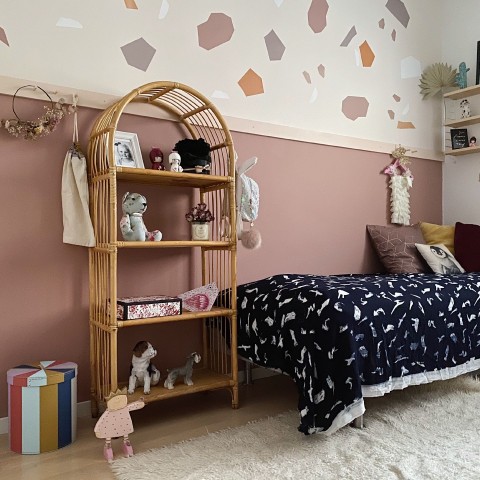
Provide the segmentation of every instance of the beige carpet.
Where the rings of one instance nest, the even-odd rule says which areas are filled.
[[[366,399],[365,428],[361,430],[345,427],[329,437],[319,435],[305,436],[297,431],[298,412],[290,412],[243,426],[226,430],[177,444],[137,454],[133,457],[116,460],[111,468],[119,480],[163,479],[168,480],[186,479],[191,480],[279,480],[287,479],[358,480],[480,480],[480,383],[468,375],[452,380],[436,382],[390,393],[386,397]]]

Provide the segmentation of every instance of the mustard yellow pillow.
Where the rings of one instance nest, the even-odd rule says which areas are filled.
[[[440,225],[423,222],[420,222],[420,225],[425,242],[429,245],[440,244],[445,245],[452,254],[455,255],[454,246],[454,241],[455,225]]]

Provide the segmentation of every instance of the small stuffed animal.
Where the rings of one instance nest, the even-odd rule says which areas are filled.
[[[147,200],[142,194],[126,192],[122,201],[122,209],[124,214],[120,222],[120,227],[122,235],[125,241],[160,241],[162,238],[162,234],[158,229],[151,232],[148,231],[143,221],[143,214],[147,208]]]
[[[153,147],[149,154],[150,160],[152,164],[152,169],[157,170],[165,170],[165,167],[163,163],[163,155],[162,151],[158,148]]]
[[[134,346],[131,364],[128,390],[128,394],[133,394],[136,387],[140,386],[144,386],[144,394],[146,395],[150,394],[150,387],[158,384],[160,377],[160,372],[151,361],[158,353],[148,341],[140,341]]]
[[[176,368],[169,371],[169,373],[164,383],[164,387],[168,389],[174,389],[174,384],[178,376],[184,376],[184,383],[189,386],[193,385],[192,377],[193,369],[193,364],[201,362],[201,357],[198,353],[194,352],[187,357],[187,361],[185,366]]]
[[[174,172],[183,172],[183,168],[180,166],[181,160],[181,158],[178,152],[174,151],[172,151],[169,156],[169,162],[171,166],[170,170]]]

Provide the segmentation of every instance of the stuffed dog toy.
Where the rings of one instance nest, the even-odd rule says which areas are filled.
[[[144,394],[150,394],[150,387],[158,384],[160,377],[160,371],[151,363],[151,359],[157,355],[157,352],[149,342],[145,341],[140,341],[134,346],[129,381],[128,394],[133,394],[136,387],[144,385]]]
[[[198,353],[194,352],[187,357],[187,361],[185,366],[180,367],[170,370],[168,375],[164,383],[164,387],[168,389],[174,389],[174,384],[178,376],[184,376],[184,383],[189,386],[193,385],[192,377],[193,369],[193,364],[201,362],[201,357]]]
[[[162,238],[162,234],[158,229],[151,232],[148,231],[143,221],[143,214],[147,208],[147,201],[145,197],[138,193],[132,193],[128,192],[123,196],[122,205],[122,209],[124,214],[120,222],[120,227],[122,235],[125,241],[160,241]]]

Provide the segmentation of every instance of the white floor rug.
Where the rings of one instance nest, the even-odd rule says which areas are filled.
[[[480,383],[467,375],[457,379],[436,382],[391,393],[382,398],[366,399],[365,428],[361,430],[345,427],[328,437],[317,435],[305,436],[297,431],[298,413],[292,412],[239,427],[230,429],[159,449],[137,454],[133,457],[116,460],[111,466],[117,478],[123,480],[165,479],[212,480],[281,480],[285,479],[360,480],[480,480]]]

